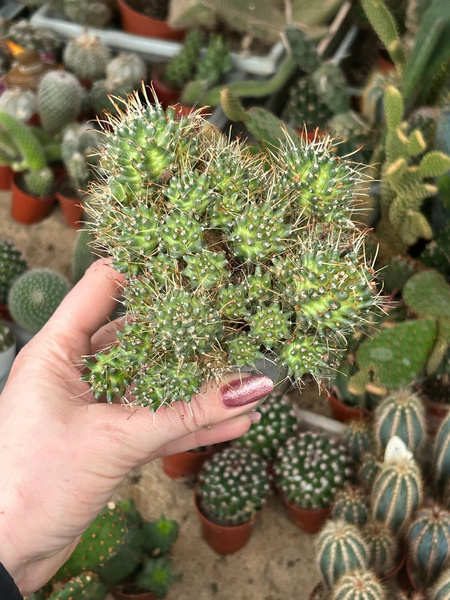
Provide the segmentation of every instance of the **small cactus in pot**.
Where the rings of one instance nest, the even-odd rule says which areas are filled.
[[[98,37],[87,32],[71,39],[67,44],[63,53],[63,62],[66,68],[82,80],[87,80],[91,81],[100,79],[105,75],[107,66],[110,56],[110,50]]]
[[[369,517],[369,498],[361,487],[353,485],[347,485],[336,493],[333,506],[332,517],[335,519],[342,519],[357,526],[363,526],[367,521]]]
[[[357,569],[351,572],[346,573],[338,580],[337,584],[333,587],[331,595],[331,600],[387,600],[388,597],[384,588],[374,573],[363,569]]]

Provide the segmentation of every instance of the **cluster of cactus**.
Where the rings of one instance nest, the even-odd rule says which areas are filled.
[[[410,525],[407,535],[409,554],[414,570],[418,577],[418,583],[425,587],[436,580],[442,569],[447,566],[450,560],[450,513],[437,504],[424,507],[419,510]]]
[[[14,321],[29,332],[36,333],[43,327],[71,288],[70,282],[61,274],[51,269],[45,268],[34,268],[26,271],[14,280],[8,295],[8,308]]]
[[[78,37],[74,37],[66,44],[63,54],[63,61],[66,68],[74,73],[79,78],[83,80],[95,80],[100,79],[106,74],[106,68],[110,58],[110,50],[98,37],[87,32]]]
[[[0,97],[0,111],[6,112],[14,117],[24,123],[28,122],[31,117],[37,112],[37,98],[35,92],[29,90],[25,90],[18,88],[5,90]]]
[[[5,239],[0,239],[0,305],[6,305],[9,291],[15,279],[27,270],[28,266],[20,251],[15,247],[13,243]]]
[[[304,508],[328,508],[333,502],[337,491],[343,487],[352,474],[352,462],[345,446],[336,438],[329,438],[324,433],[303,432],[289,439],[279,449],[274,465],[274,474],[277,487],[288,501],[297,506]]]
[[[332,514],[333,519],[341,519],[359,527],[364,525],[367,521],[369,517],[369,497],[362,488],[354,485],[347,485],[337,492],[334,499]]]
[[[38,91],[38,110],[41,123],[45,131],[50,135],[55,135],[62,131],[68,125],[77,119],[81,109],[83,93],[82,88],[76,76],[67,71],[61,70],[52,70],[45,75],[40,81]]]
[[[362,530],[363,536],[367,544],[369,553],[369,565],[380,578],[388,575],[394,571],[398,565],[400,550],[400,545],[398,537],[392,533],[390,529],[384,522],[372,520],[369,520]]]
[[[197,492],[200,510],[210,520],[220,525],[238,525],[251,521],[264,504],[269,492],[269,480],[266,471],[266,463],[260,456],[244,449],[228,447],[216,453],[204,463],[199,475]]]
[[[398,436],[414,454],[418,453],[424,445],[426,438],[426,424],[425,407],[422,397],[408,388],[404,388],[392,392],[385,397],[376,408],[374,418],[374,439],[378,452],[384,452],[389,440],[394,436]]]
[[[351,456],[355,461],[359,462],[364,454],[370,451],[373,443],[372,426],[371,421],[361,419],[350,420],[347,427],[343,433],[343,443],[346,445]]]
[[[90,368],[83,378],[90,382],[95,396],[105,393],[109,401],[124,395],[133,380],[133,402],[156,409],[165,402],[190,399],[205,378],[219,380],[230,370],[253,366],[263,352],[276,363],[287,369],[287,376],[296,381],[308,372],[319,378],[334,368],[345,347],[345,342],[378,305],[371,266],[365,263],[361,234],[355,235],[352,220],[355,188],[363,178],[355,165],[332,155],[330,139],[311,143],[287,139],[283,148],[269,158],[251,154],[239,140],[231,141],[194,112],[179,120],[174,109],[163,111],[159,103],[142,105],[137,94],[129,97],[118,116],[110,118],[112,131],[105,132],[99,158],[103,178],[89,187],[90,197],[86,205],[97,250],[108,252],[116,269],[125,273],[124,306],[133,317],[118,335],[117,343],[84,363]]]
[[[273,460],[279,448],[285,441],[296,433],[298,426],[297,418],[290,399],[288,396],[279,392],[272,392],[265,400],[258,409],[261,415],[260,421],[252,426],[247,433],[234,441],[234,446],[243,447],[250,451],[259,455],[268,460]]]
[[[7,34],[8,39],[17,44],[25,49],[34,50],[44,53],[52,54],[56,52],[61,45],[61,39],[50,30],[46,28],[35,26],[25,19],[21,19],[12,23],[8,29]]]
[[[62,157],[71,185],[71,187],[75,195],[87,188],[89,181],[95,177],[96,161],[97,153],[100,142],[100,134],[98,130],[86,123],[73,123],[66,128],[63,135],[62,146]]]

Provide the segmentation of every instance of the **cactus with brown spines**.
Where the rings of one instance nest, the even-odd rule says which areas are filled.
[[[342,519],[357,526],[363,526],[367,521],[369,517],[369,497],[361,487],[353,485],[347,485],[336,493],[333,506],[332,515],[333,519]]]
[[[398,536],[394,535],[386,524],[380,521],[370,520],[362,529],[363,536],[368,546],[369,552],[369,565],[379,577],[383,577],[393,572],[398,565],[400,554],[400,544]]]
[[[374,573],[363,568],[359,568],[343,575],[339,579],[332,590],[331,596],[331,600],[387,600],[386,592],[383,586]]]

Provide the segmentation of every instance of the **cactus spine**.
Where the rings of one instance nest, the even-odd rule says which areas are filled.
[[[400,550],[398,537],[394,535],[386,524],[380,521],[369,521],[362,530],[363,536],[367,543],[369,551],[369,565],[379,577],[387,576],[394,571],[398,564]]]
[[[377,578],[372,572],[361,569],[358,569],[350,573],[346,573],[341,577],[333,588],[331,596],[331,600],[387,600],[386,592]]]
[[[349,523],[358,526],[362,526],[367,522],[369,515],[369,498],[360,487],[354,486],[346,486],[337,492],[335,498],[332,515],[334,519],[342,519]]]
[[[324,584],[328,589],[332,588],[343,574],[359,568],[364,569],[368,569],[368,547],[357,527],[342,520],[336,521],[328,521],[325,526],[319,534],[317,558],[319,569],[321,573]]]

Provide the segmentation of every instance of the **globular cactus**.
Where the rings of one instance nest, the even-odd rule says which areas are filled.
[[[107,591],[105,584],[100,580],[99,576],[95,573],[87,571],[80,574],[66,582],[53,593],[45,597],[48,600],[103,600]]]
[[[87,571],[99,571],[104,564],[112,557],[116,554],[125,541],[127,530],[125,518],[121,509],[114,505],[105,507],[83,534],[79,542],[71,556],[58,571],[55,576],[56,580],[61,580],[72,577],[75,577]]]
[[[122,97],[133,90],[133,87],[128,80],[124,80],[119,78],[120,79],[99,79],[93,83],[92,87],[89,91],[89,104],[94,110],[97,115],[102,115],[103,111],[107,111],[114,112],[115,109],[112,103],[116,97]]]
[[[429,600],[447,600],[450,596],[450,567],[444,570],[430,590],[428,592],[428,596]]]
[[[350,454],[355,461],[360,462],[364,454],[370,451],[373,443],[372,424],[367,420],[357,419],[349,422],[343,434],[343,442],[347,447]]]
[[[149,556],[157,557],[168,553],[177,539],[179,531],[178,522],[172,519],[167,519],[162,515],[157,521],[144,521],[141,526],[144,534],[143,549],[145,553]]]
[[[40,119],[43,127],[45,131],[52,135],[62,132],[66,126],[76,120],[80,112],[82,100],[82,88],[77,78],[73,74],[66,71],[58,70],[48,72],[41,80],[38,89],[38,107]]]
[[[128,53],[120,53],[109,62],[106,67],[106,78],[113,81],[120,80],[127,82],[131,89],[140,87],[142,80],[146,80],[147,70],[147,66],[137,53],[126,52]]]
[[[90,197],[85,206],[95,238],[95,248],[112,256],[114,267],[127,274],[124,290],[124,305],[133,317],[111,347],[86,362],[86,378],[96,395],[106,394],[109,401],[125,393],[133,380],[133,402],[156,409],[162,404],[178,400],[189,400],[205,379],[219,381],[227,371],[255,366],[255,360],[265,352],[270,360],[287,369],[287,376],[296,381],[308,372],[317,378],[334,368],[345,347],[345,341],[377,307],[372,267],[365,263],[361,236],[354,233],[352,222],[355,187],[364,179],[356,166],[331,154],[329,139],[311,144],[287,139],[281,151],[254,157],[239,140],[231,141],[194,112],[179,120],[174,109],[163,111],[159,103],[143,106],[137,95],[132,95],[121,107],[120,115],[110,117],[111,131],[104,134],[99,165],[105,177],[89,186]],[[145,338],[146,353],[135,353],[136,341]],[[120,369],[109,369],[108,363],[122,364]]]
[[[362,532],[363,536],[367,544],[369,553],[369,565],[379,577],[385,577],[394,571],[398,565],[400,556],[400,551],[399,538],[391,532],[390,528],[383,522],[371,520],[363,527]]]
[[[381,468],[381,464],[382,458],[378,456],[373,452],[367,452],[362,455],[361,459],[361,463],[358,472],[358,476],[363,486],[367,489],[371,489],[374,481],[378,474]]]
[[[447,566],[450,560],[450,513],[437,504],[420,509],[411,523],[407,535],[407,540],[410,558],[414,567],[414,571],[418,576],[420,583],[426,587],[434,582],[443,568]]]
[[[266,470],[266,464],[261,457],[246,450],[229,447],[216,453],[204,463],[199,475],[197,490],[200,509],[208,519],[220,525],[238,525],[252,520],[257,512],[262,508],[269,492],[269,482]]]
[[[279,449],[274,465],[274,472],[276,485],[288,501],[297,506],[315,509],[328,507],[333,503],[336,492],[343,487],[352,473],[351,460],[344,445],[335,438],[329,438],[324,433],[303,432],[286,441]]]
[[[408,388],[405,388],[392,392],[376,407],[374,418],[374,439],[378,452],[384,452],[388,442],[394,436],[398,436],[414,454],[420,451],[424,444],[426,439],[426,422],[425,407],[421,396]]]
[[[57,51],[61,44],[61,39],[53,32],[47,28],[34,25],[24,18],[12,23],[8,29],[7,35],[8,39],[28,50],[35,50],[44,53],[52,54]]]
[[[423,484],[420,469],[401,439],[393,437],[390,441],[386,449],[384,462],[374,482],[371,495],[371,512],[373,520],[380,520],[386,523],[394,533],[404,530],[422,501],[423,491]],[[394,447],[401,450],[397,453],[391,454]]]
[[[2,164],[9,164],[16,171],[23,171],[28,169],[38,171],[46,167],[46,157],[44,149],[32,129],[13,116],[4,111],[0,111],[0,156]],[[3,161],[4,157],[9,157],[9,160]]]
[[[347,485],[336,493],[332,513],[333,519],[342,519],[349,523],[357,526],[361,526],[365,524],[369,517],[369,498],[361,487],[351,485]]]
[[[39,198],[46,198],[52,195],[54,183],[54,175],[52,169],[48,167],[44,167],[43,169],[37,170],[30,170],[23,174],[23,178],[24,186],[27,192],[33,196]]]
[[[368,557],[368,547],[357,527],[342,520],[332,521],[327,522],[319,535],[317,549],[317,561],[324,585],[327,589],[331,589],[337,582],[341,576],[359,568],[365,570],[369,568]]]
[[[242,436],[233,442],[234,447],[243,447],[250,451],[259,455],[265,459],[272,460],[274,459],[279,448],[285,441],[296,433],[298,426],[298,421],[293,408],[292,403],[288,396],[278,392],[272,392],[265,400],[258,409],[261,415],[261,420],[255,424]]]
[[[7,302],[8,293],[15,279],[27,270],[28,267],[26,262],[22,255],[21,251],[16,248],[13,243],[5,239],[0,239],[0,305],[5,305]]]
[[[72,38],[67,44],[63,53],[63,61],[66,68],[74,73],[79,79],[94,80],[100,79],[105,76],[106,69],[110,56],[110,52],[107,46],[104,45],[99,38],[87,32],[76,38]]]
[[[112,5],[110,1],[100,0],[63,0],[62,11],[71,21],[81,24],[81,25],[98,28],[103,28],[110,22],[112,15]]]
[[[193,78],[195,73],[200,56],[201,49],[205,39],[203,32],[197,28],[193,28],[188,33],[178,54],[171,59],[165,67],[163,74],[164,81],[171,87],[180,91],[188,81]]]
[[[31,117],[37,112],[37,98],[35,92],[18,88],[14,89],[6,89],[0,97],[0,110],[8,113],[20,121],[24,123],[28,122]]]
[[[387,600],[386,592],[381,583],[373,572],[362,569],[357,569],[349,573],[345,573],[333,588],[331,595],[331,600]]]
[[[450,479],[450,413],[443,421],[437,433],[434,444],[434,451],[433,464],[434,462],[433,476],[435,485],[438,491],[442,492],[446,487]]]
[[[176,581],[180,579],[180,575],[176,573],[173,567],[173,563],[170,557],[166,556],[148,560],[144,565],[142,569],[136,577],[135,583],[138,588],[152,592],[156,598],[165,598],[170,588]]]
[[[37,268],[28,270],[15,280],[9,291],[8,298],[8,306],[13,320],[26,330],[36,334],[45,324],[52,315],[70,289],[70,283],[63,275],[51,269],[45,268]]]

